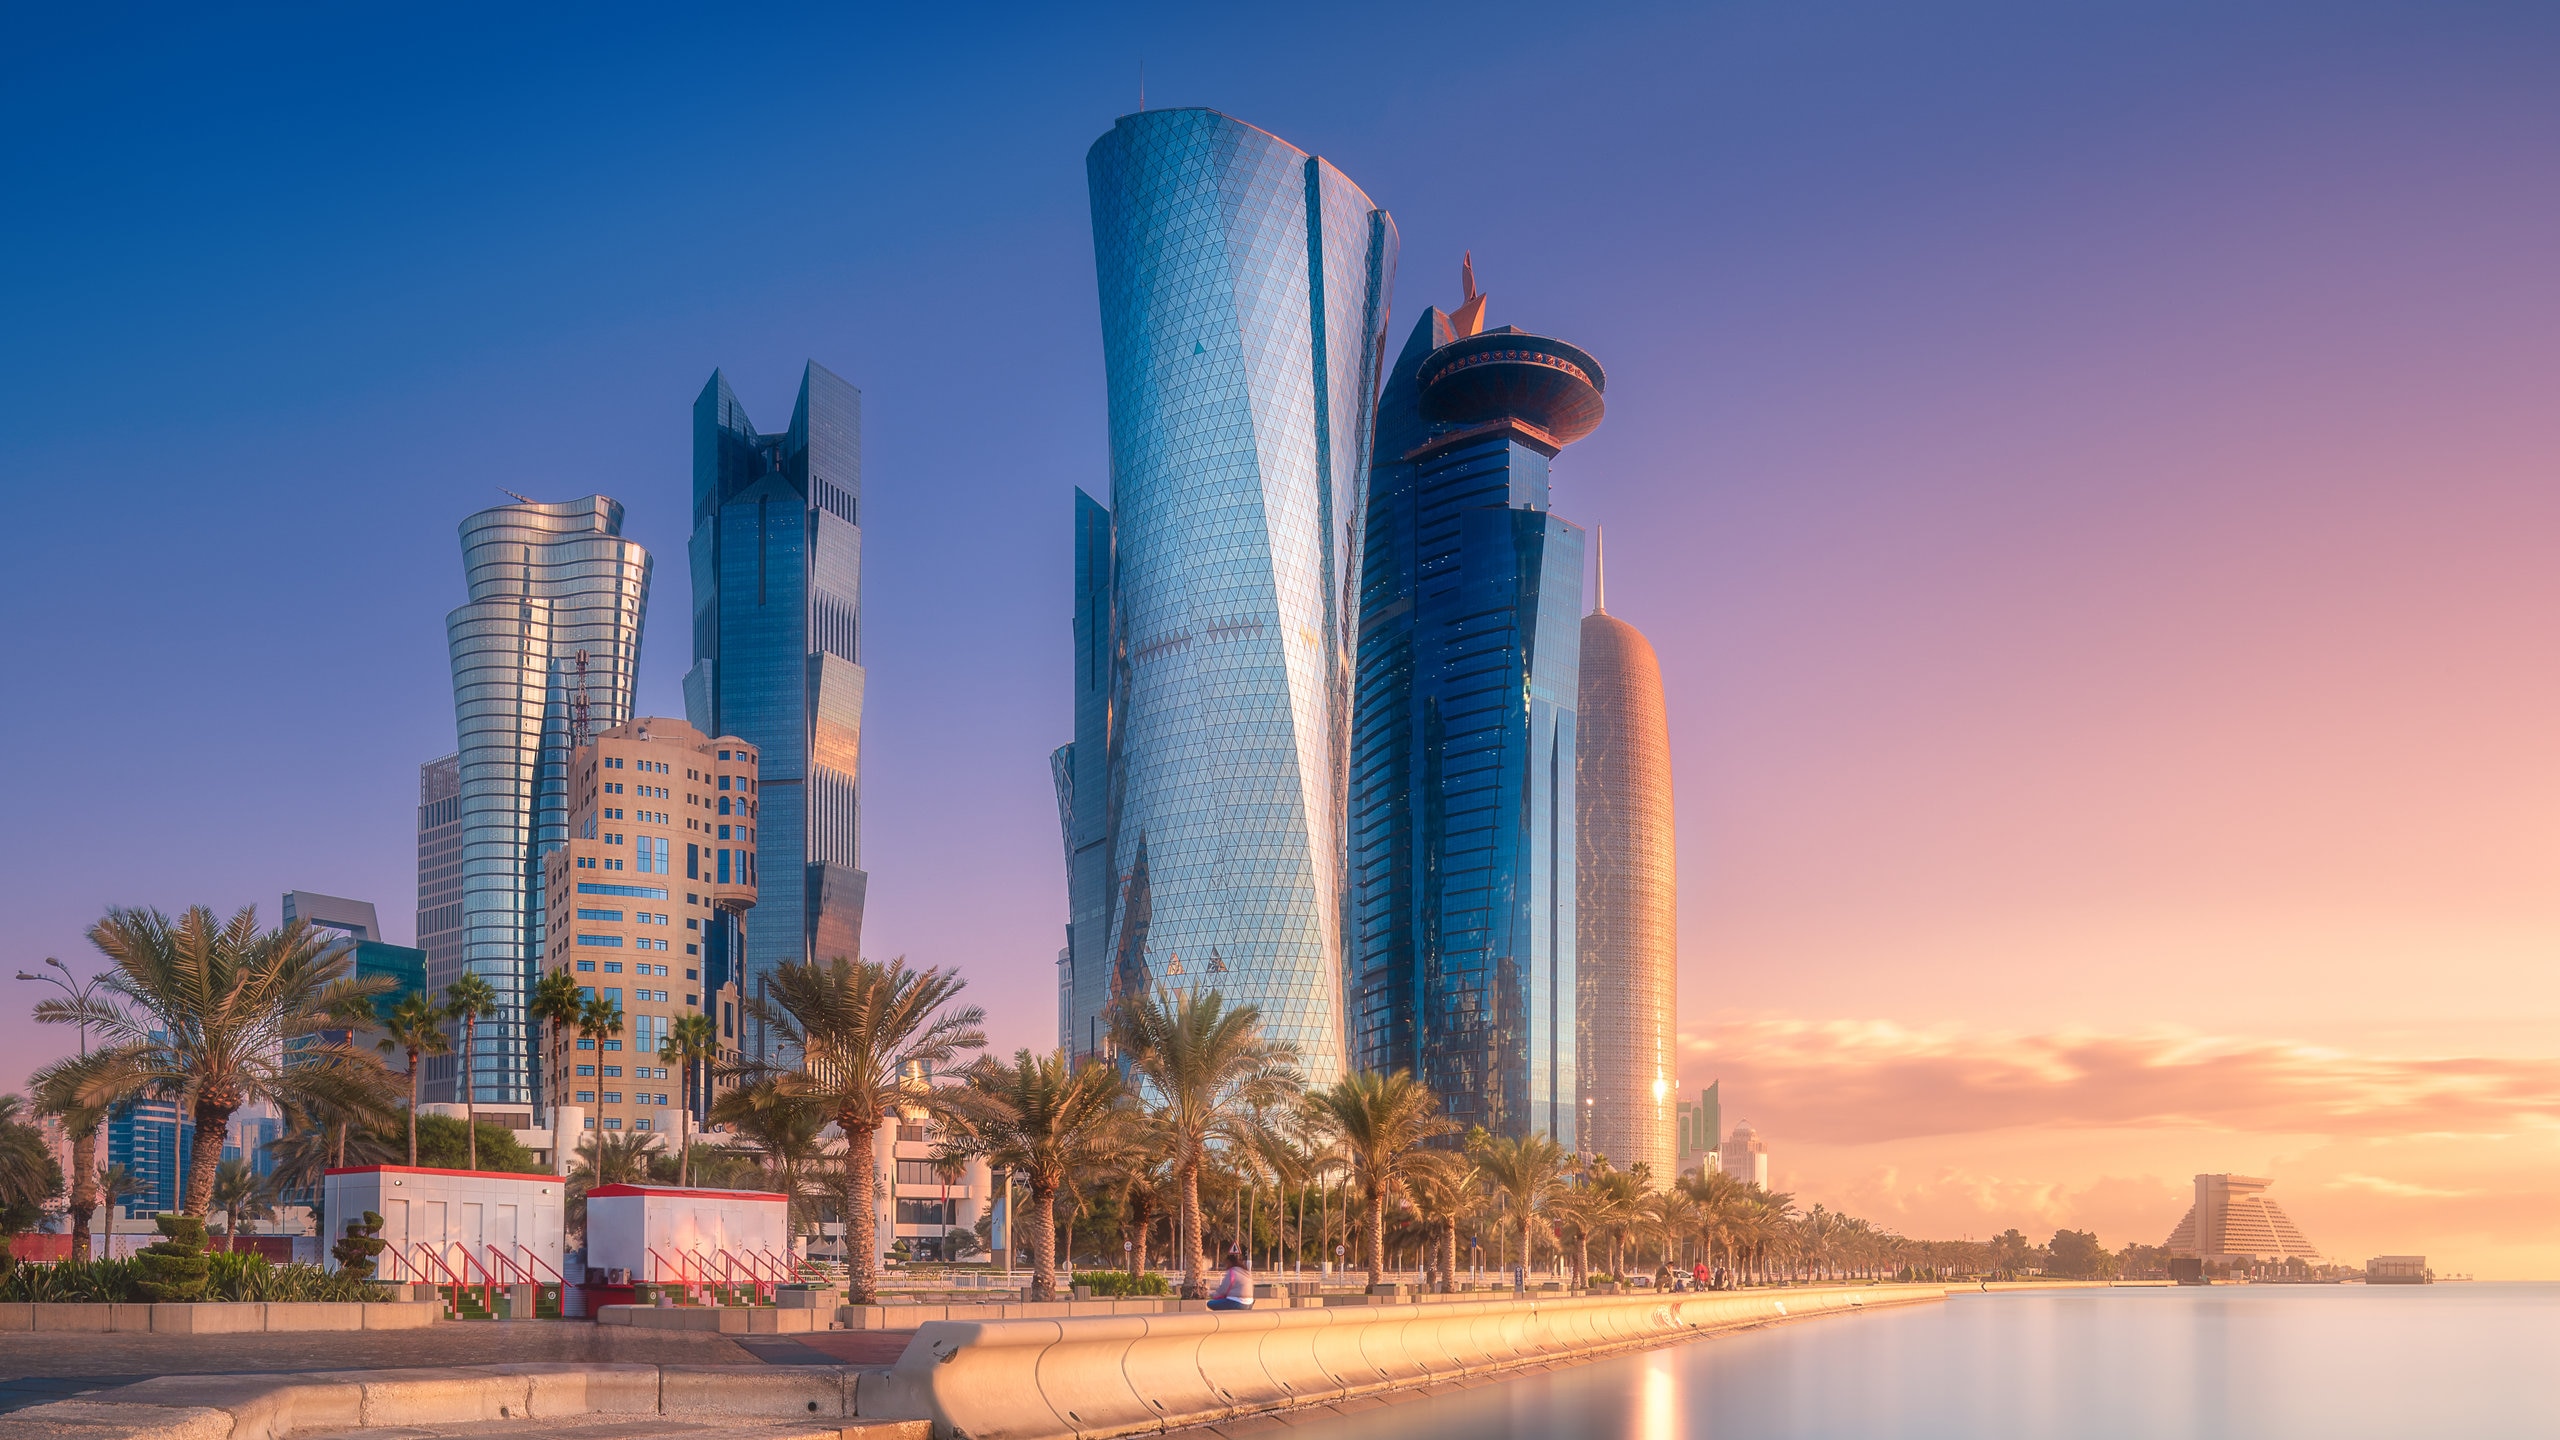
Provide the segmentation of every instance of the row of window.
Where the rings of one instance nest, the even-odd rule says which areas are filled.
[[[633,962],[632,973],[644,975],[670,976],[671,970],[667,966]],[[602,973],[617,974],[624,973],[624,964],[618,961],[606,961],[602,963]],[[596,973],[598,961],[582,959],[576,962],[576,969],[582,973]],[[686,968],[685,975],[688,980],[695,980],[700,977],[696,968]],[[606,937],[606,943],[611,943],[611,937]]]
[[[637,1066],[632,1069],[632,1078],[645,1079],[670,1079],[669,1069],[665,1067]],[[597,1074],[597,1066],[590,1064],[580,1064],[575,1067],[575,1073],[581,1078],[594,1078]],[[602,1078],[622,1078],[623,1068],[615,1065],[602,1066]]]
[[[631,1104],[645,1106],[667,1106],[672,1103],[668,1093],[631,1092]],[[602,1095],[602,1104],[624,1104],[624,1092],[604,1091]],[[597,1091],[577,1091],[578,1104],[597,1104]]]

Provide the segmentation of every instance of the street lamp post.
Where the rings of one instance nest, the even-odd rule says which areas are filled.
[[[91,976],[74,984],[68,977],[68,967],[56,957],[47,957],[42,963],[61,973],[55,974],[39,973],[22,970],[18,971],[15,978],[21,981],[41,981],[53,984],[65,991],[77,1003],[84,1004],[91,999],[103,977]],[[87,1020],[85,1016],[76,1021],[79,1034],[80,1053],[85,1059]]]

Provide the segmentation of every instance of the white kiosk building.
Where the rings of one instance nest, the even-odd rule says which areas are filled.
[[[330,1248],[366,1210],[382,1215],[385,1249],[376,1262],[376,1275],[385,1281],[464,1286],[560,1285],[564,1246],[564,1179],[554,1175],[470,1171],[384,1165],[329,1170],[324,1179],[324,1209],[329,1229],[322,1248],[329,1268],[337,1267]]]
[[[752,1286],[760,1293],[795,1276],[786,1196],[771,1192],[610,1183],[587,1192],[586,1262],[591,1283],[599,1272],[626,1272],[629,1283],[698,1286]]]

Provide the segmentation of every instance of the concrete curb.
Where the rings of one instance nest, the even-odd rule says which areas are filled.
[[[468,1422],[614,1415],[810,1421],[812,1434],[863,1440],[929,1440],[925,1421],[856,1421],[857,1370],[838,1366],[675,1366],[530,1363],[424,1369],[325,1372],[296,1375],[176,1375],[0,1416],[0,1440],[276,1440],[307,1429],[350,1430]]]
[[[0,1332],[148,1333],[177,1334],[295,1333],[323,1331],[427,1328],[443,1315],[440,1301],[392,1301],[386,1302],[0,1303]]]
[[[866,1417],[930,1420],[935,1433],[979,1440],[1091,1440],[1202,1425],[1616,1353],[1707,1333],[1826,1314],[1946,1300],[1941,1285],[1879,1285],[1734,1292],[1685,1293],[1116,1317],[927,1322],[887,1374],[864,1384],[860,1409]]]

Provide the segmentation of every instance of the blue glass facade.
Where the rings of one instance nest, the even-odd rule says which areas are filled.
[[[1508,415],[1442,417],[1426,402],[1428,361],[1478,331],[1435,308],[1424,311],[1385,386],[1366,522],[1351,787],[1353,1056],[1364,1068],[1411,1070],[1440,1096],[1451,1119],[1509,1137],[1544,1131],[1570,1148],[1578,1135],[1574,772],[1583,531],[1549,512],[1549,471],[1558,436]]]
[[[192,1151],[194,1127],[191,1121],[181,1122],[178,1105],[172,1100],[148,1098],[125,1102],[111,1110],[106,1128],[106,1165],[124,1167],[144,1188],[121,1201],[120,1209],[128,1219],[177,1211],[181,1197],[181,1166]]]
[[[1078,497],[1076,738],[1055,759],[1070,874],[1068,1047],[1095,1050],[1113,996],[1157,985],[1210,987],[1260,1008],[1269,1032],[1298,1046],[1308,1074],[1321,1084],[1343,1067],[1342,928],[1346,857],[1343,834],[1357,548],[1396,239],[1393,221],[1331,164],[1224,114],[1191,108],[1125,115],[1087,154],[1111,431],[1112,507]]]
[[[593,495],[577,501],[502,506],[475,514],[460,526],[470,601],[448,615],[448,634],[456,702],[462,838],[462,939],[456,974],[427,973],[426,984],[438,994],[464,970],[485,977],[500,997],[497,1011],[479,1020],[469,1064],[475,1103],[537,1104],[538,1070],[523,1010],[545,945],[544,854],[567,840],[567,779],[575,708],[584,702],[593,732],[630,718],[652,562],[645,549],[621,536],[620,502]],[[458,1024],[454,1058],[428,1071],[431,1098],[460,1101]]]
[[[759,747],[761,792],[757,837],[759,900],[753,923],[744,926],[740,982],[747,995],[761,994],[761,978],[786,960],[858,958],[866,879],[859,866],[859,756],[864,677],[859,654],[861,423],[859,391],[821,366],[809,363],[789,428],[780,434],[757,433],[723,377],[716,371],[695,404],[693,533],[690,544],[693,665],[685,680],[687,719],[706,735],[733,735]],[[761,1026],[751,1026],[745,1049],[763,1054]]]

